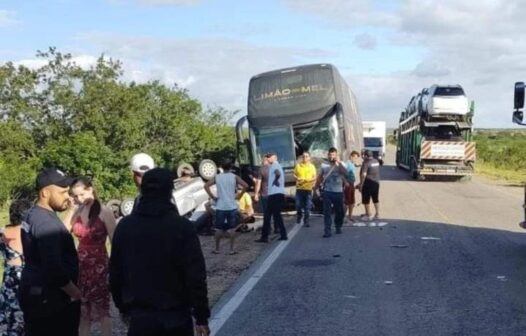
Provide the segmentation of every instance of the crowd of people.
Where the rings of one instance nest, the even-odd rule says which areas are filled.
[[[155,167],[154,161],[148,154],[140,153],[131,159],[132,177],[139,190],[131,213],[117,224],[113,212],[99,201],[93,181],[87,177],[70,178],[56,168],[44,168],[36,177],[37,202],[22,199],[11,202],[8,224],[0,237],[0,254],[4,261],[3,283],[0,292],[0,335],[89,335],[93,324],[98,322],[102,336],[111,335],[110,297],[128,325],[128,335],[209,335],[208,320],[210,313],[208,305],[205,262],[195,227],[187,218],[181,217],[172,201],[174,173],[167,169]],[[365,211],[361,220],[379,219],[380,165],[370,151],[354,152],[343,162],[335,148],[329,148],[326,161],[317,171],[309,152],[303,152],[294,169],[296,185],[296,223],[310,228],[314,194],[321,200],[323,210],[324,238],[331,237],[332,233],[341,234],[344,222],[354,223],[353,210],[356,205],[355,191],[360,190]],[[221,172],[204,185],[211,200],[206,207],[213,219],[215,246],[213,253],[219,254],[223,237],[229,240],[229,254],[236,255],[236,236],[249,223],[254,223],[254,203],[259,204],[263,214],[263,223],[258,243],[267,243],[272,230],[282,240],[289,240],[281,212],[285,204],[285,174],[275,151],[263,155],[259,173],[254,178],[254,202],[248,192],[249,185],[232,171],[233,163],[227,160],[222,163]],[[111,257],[107,250],[107,241],[111,241]],[[372,199],[375,211],[373,216],[370,204]]]
[[[93,324],[98,322],[101,335],[111,335],[110,297],[128,325],[128,335],[209,335],[208,320],[210,313],[208,305],[205,263],[199,239],[192,223],[179,215],[172,201],[173,172],[163,168],[155,168],[154,161],[149,155],[142,153],[133,157],[131,163],[132,174],[139,191],[132,213],[117,224],[112,210],[104,206],[98,198],[92,180],[87,177],[70,178],[57,168],[44,168],[36,177],[37,202],[22,199],[14,200],[10,205],[9,222],[0,236],[0,255],[4,261],[4,271],[0,297],[0,335],[12,336],[17,335],[89,335]],[[107,249],[107,241],[111,241],[111,257]]]

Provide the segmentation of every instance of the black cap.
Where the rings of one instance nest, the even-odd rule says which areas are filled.
[[[141,194],[146,197],[151,196],[162,196],[160,197],[171,195],[173,188],[173,182],[175,178],[174,174],[171,170],[164,168],[155,168],[146,172],[142,180],[141,187]]]
[[[38,191],[50,185],[54,185],[65,188],[70,186],[72,182],[72,179],[64,174],[63,172],[58,169],[54,168],[44,168],[38,173],[36,180],[36,186]]]

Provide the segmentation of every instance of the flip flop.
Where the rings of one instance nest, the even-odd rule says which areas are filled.
[[[215,250],[214,251],[213,249],[212,254],[220,254],[220,252]]]
[[[231,251],[230,250],[229,255],[235,255],[239,253],[236,251]]]

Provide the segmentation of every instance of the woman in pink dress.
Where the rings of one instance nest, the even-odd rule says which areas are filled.
[[[91,179],[82,177],[75,180],[70,189],[73,198],[78,207],[71,216],[71,220],[65,220],[70,223],[72,232],[79,240],[78,250],[79,262],[79,287],[84,299],[81,311],[81,319],[79,333],[82,336],[90,335],[91,324],[101,322],[101,335],[106,336],[111,336],[111,320],[109,311],[110,297],[108,281],[108,255],[106,247],[107,238],[112,238],[115,227],[115,219],[112,211],[108,208],[102,206],[96,195]]]

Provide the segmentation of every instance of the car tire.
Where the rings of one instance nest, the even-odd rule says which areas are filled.
[[[115,218],[120,218],[118,217],[122,216],[120,208],[122,202],[121,201],[121,200],[116,199],[112,199],[106,203],[106,207],[107,207],[111,210],[114,215]]]
[[[198,170],[200,176],[205,180],[212,180],[217,174],[217,166],[214,161],[208,159],[204,159],[199,163]]]
[[[179,179],[182,175],[183,170],[187,169],[187,170],[191,171],[191,174],[192,176],[195,175],[195,170],[193,166],[188,163],[184,162],[177,167],[177,176]]]
[[[130,215],[133,209],[133,208],[135,201],[135,200],[130,198],[126,198],[121,202],[120,207],[121,214],[124,216]]]

